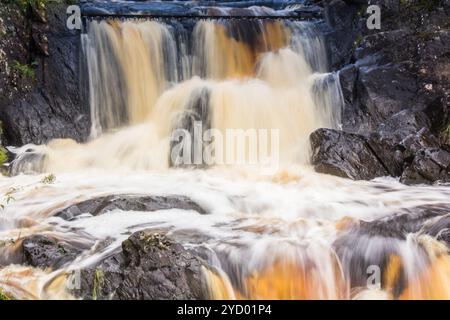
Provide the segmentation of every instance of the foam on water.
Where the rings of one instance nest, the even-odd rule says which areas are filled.
[[[88,241],[100,241],[108,238],[115,239],[107,248],[85,255],[68,268],[74,268],[94,263],[119,247],[122,241],[132,232],[148,228],[163,229],[182,238],[186,247],[208,249],[211,265],[220,270],[225,270],[225,280],[234,284],[227,285],[235,288],[236,294],[253,298],[264,297],[290,297],[283,295],[277,296],[272,292],[264,292],[248,283],[246,288],[236,287],[236,277],[242,277],[241,281],[257,281],[248,275],[260,271],[258,286],[276,273],[276,269],[285,269],[298,277],[306,271],[297,267],[314,263],[321,290],[312,290],[301,295],[294,294],[289,298],[350,298],[345,277],[336,279],[336,266],[346,261],[337,259],[333,243],[342,235],[339,225],[345,219],[368,221],[405,212],[415,207],[448,204],[450,189],[445,186],[426,186],[408,187],[388,178],[370,182],[355,182],[312,172],[309,168],[293,167],[270,177],[264,177],[234,170],[170,170],[166,172],[114,174],[99,171],[59,174],[53,184],[40,183],[42,176],[21,176],[0,179],[3,195],[14,187],[13,198],[2,213],[0,239],[4,242],[18,237],[19,231],[26,235],[27,228],[20,227],[23,219],[32,219],[34,231],[38,225],[55,234],[74,233]],[[204,216],[196,212],[175,209],[152,212],[126,212],[117,209],[99,216],[82,215],[71,221],[52,216],[63,208],[86,199],[109,194],[185,195],[196,202],[209,213]],[[381,234],[379,238],[359,237],[354,250],[360,245],[369,257],[374,254],[383,254],[387,246],[395,247],[402,259],[411,279],[429,266],[428,255],[422,252],[422,245],[412,238],[406,241],[398,239],[385,238]],[[280,278],[281,292],[286,284]],[[241,270],[239,274],[233,274],[233,268]],[[358,298],[371,295],[359,293]]]

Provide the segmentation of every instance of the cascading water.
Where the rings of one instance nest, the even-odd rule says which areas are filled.
[[[314,24],[284,20],[236,20],[199,21],[193,26],[185,27],[174,21],[90,21],[82,38],[87,66],[92,123],[92,140],[84,145],[68,140],[55,140],[44,146],[26,146],[19,150],[12,172],[36,171],[57,173],[56,182],[49,185],[41,182],[42,175],[22,175],[0,179],[0,189],[8,197],[0,221],[1,256],[0,285],[20,298],[70,298],[64,287],[65,274],[70,270],[93,264],[117,249],[129,233],[149,226],[168,229],[171,234],[185,234],[185,247],[203,252],[210,266],[205,272],[211,298],[277,299],[450,298],[450,259],[447,246],[428,231],[450,213],[449,187],[406,187],[393,180],[381,179],[371,182],[357,182],[314,173],[308,165],[310,155],[308,135],[319,127],[339,127],[342,99],[339,83],[333,74],[327,73],[325,45]],[[173,148],[170,137],[175,128],[192,129],[194,119],[202,122],[202,126],[224,133],[229,129],[279,129],[279,171],[263,177],[248,167],[214,165],[204,169],[176,169],[170,155]],[[206,209],[207,215],[179,209],[163,210],[149,213],[114,210],[100,216],[84,215],[69,221],[54,216],[59,210],[83,200],[109,194],[150,194],[155,195],[185,195]],[[12,265],[20,238],[42,232],[87,250],[78,259],[59,270],[42,270]],[[382,279],[379,287],[367,287],[367,272],[374,266],[381,269]],[[111,238],[109,246],[97,248],[95,243]],[[402,228],[394,229],[397,217],[403,221]],[[32,158],[24,150],[34,150]],[[216,151],[223,147],[215,143]]]
[[[199,21],[190,32],[183,30],[188,36],[177,39],[175,34],[180,26],[154,21],[91,21],[88,26],[88,33],[82,37],[88,68],[89,94],[92,117],[92,137],[101,136],[86,145],[75,145],[68,141],[57,141],[35,150],[46,156],[43,164],[44,171],[56,172],[93,167],[114,169],[119,167],[149,170],[169,167],[170,137],[173,130],[178,127],[186,127],[186,122],[201,121],[210,128],[218,130],[225,135],[227,129],[258,130],[283,129],[279,133],[280,162],[285,163],[309,163],[309,148],[308,137],[311,132],[320,127],[336,127],[339,123],[341,101],[332,95],[339,91],[338,82],[320,80],[333,75],[323,73],[326,69],[326,54],[323,41],[312,23],[285,21],[234,21]],[[204,110],[194,110],[191,106],[201,99],[206,99]],[[319,89],[321,99],[317,99],[313,88]],[[24,167],[19,160],[16,165]]]

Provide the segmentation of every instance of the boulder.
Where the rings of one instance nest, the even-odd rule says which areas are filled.
[[[415,100],[415,94],[417,90],[416,83],[413,75],[408,70],[407,66],[403,65],[386,65],[378,67],[367,66],[359,68],[359,75],[357,83],[357,89],[359,96],[359,100],[361,104],[361,108],[365,109],[374,123],[379,123],[391,117],[402,110],[414,106]]]
[[[128,195],[112,195],[108,196],[90,199],[68,207],[56,213],[55,215],[69,221],[81,214],[88,213],[95,216],[100,215],[112,210],[135,211],[143,211],[147,212],[152,211],[174,209],[191,210],[196,211],[201,214],[206,214],[206,211],[196,203],[184,196],[150,196]]]
[[[365,138],[361,136],[331,129],[319,129],[312,133],[310,137],[312,148],[312,163],[317,172],[331,174],[356,180],[369,180],[376,177],[388,175],[388,172],[371,149]]]
[[[203,261],[185,248],[173,238],[155,230],[148,230],[134,233],[122,243],[122,251],[114,254],[96,265],[81,271],[81,288],[73,290],[73,294],[84,299],[152,300],[161,299],[206,299],[206,289],[202,272]]]
[[[48,235],[38,234],[26,238],[22,241],[23,263],[35,267],[57,269],[70,262],[80,255],[84,248],[77,247],[70,243]]]

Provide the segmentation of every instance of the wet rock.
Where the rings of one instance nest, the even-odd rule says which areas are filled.
[[[146,299],[150,300],[161,299],[202,299],[206,298],[203,278],[201,269],[203,264],[201,260],[185,249],[182,245],[172,238],[159,232],[149,230],[135,233],[122,243],[122,252],[114,254],[97,265],[81,271],[81,289],[74,290],[74,294],[85,299],[116,299],[123,300]]]
[[[445,182],[450,182],[450,153],[444,150],[440,149],[427,148],[419,151],[410,165],[406,168],[401,177],[400,181],[406,184],[426,183],[428,184],[436,181]]]
[[[404,240],[409,233],[415,233],[428,234],[432,236],[437,236],[446,226],[446,216],[450,211],[450,206],[447,204],[437,204],[433,205],[426,205],[404,209],[400,213],[387,217],[368,222],[361,222],[359,229],[362,233],[372,236],[379,236],[387,238],[394,238]],[[433,222],[438,217],[442,217],[436,222],[429,224],[429,222]]]
[[[414,100],[417,89],[413,75],[407,69],[407,67],[399,65],[387,65],[379,67],[363,67],[359,68],[359,75],[357,85],[361,104],[371,117],[375,123],[379,123],[385,120],[404,109],[409,108],[414,105]]]
[[[34,47],[34,50],[40,55],[47,57],[50,55],[49,52],[49,47],[48,38],[46,34],[47,25],[39,25],[37,26],[33,26],[32,29],[32,33],[31,37],[33,42],[32,43]]]
[[[414,31],[408,26],[403,26],[402,28],[391,30],[383,29],[375,33],[362,36],[355,50],[354,55],[357,65],[373,65],[377,64],[380,66],[390,63],[408,61],[414,58],[417,54],[417,48],[414,43]]]
[[[342,127],[344,131],[354,133],[367,133],[369,128],[375,127],[376,125],[368,112],[365,108],[362,108],[359,102],[359,93],[357,90],[356,83],[358,79],[358,68],[355,64],[350,64],[339,71],[338,74],[343,96],[344,102],[342,113]]]
[[[118,289],[116,293],[119,299],[201,299],[204,295],[202,283],[201,267],[202,263],[189,252],[184,249],[181,244],[175,242],[166,237],[156,233],[140,232],[133,235],[121,245],[127,266],[124,272],[124,281]]]
[[[327,44],[328,48],[328,58],[331,71],[332,70],[339,70],[343,66],[349,64],[351,61],[351,53],[353,49],[354,43],[358,33],[347,30],[332,30],[324,34],[324,39]]]
[[[368,30],[365,26],[365,9],[366,1],[350,0],[345,2],[348,7],[355,6],[359,7],[356,17],[352,11],[345,13],[343,1],[332,1],[321,4],[326,7],[325,16],[329,26],[333,26],[339,20],[344,27],[336,25],[330,33],[325,32],[332,56],[342,54],[346,57],[338,58],[341,68],[339,75],[345,103],[342,116],[342,128],[346,131],[364,136],[372,152],[390,175],[396,177],[402,177],[401,181],[407,183],[428,183],[439,180],[448,181],[445,162],[438,165],[432,158],[430,154],[446,154],[449,149],[442,137],[450,121],[450,35],[448,28],[448,12],[445,2],[404,2],[396,0],[379,0],[370,2],[382,6],[382,30]],[[346,22],[353,14],[354,20],[352,27],[346,26]],[[349,38],[354,39],[353,48],[344,45]],[[348,35],[339,35],[339,29],[345,30]],[[332,66],[336,66],[336,58],[331,57]],[[345,59],[348,55],[353,57],[349,60]]]
[[[209,109],[209,101],[211,93],[208,88],[200,88],[191,96],[196,98],[191,100],[184,111],[180,116],[177,130],[185,130],[190,133],[191,140],[190,144],[191,148],[188,154],[184,154],[184,142],[185,136],[177,137],[178,139],[171,140],[170,151],[170,165],[174,167],[198,167],[196,168],[207,167],[202,158],[198,161],[196,152],[197,146],[202,145],[202,151],[206,144],[201,137],[199,137],[194,133],[198,128],[194,127],[200,123],[202,132],[204,132],[211,129],[211,113]],[[244,29],[244,24],[239,27]],[[248,29],[249,25],[247,25],[247,33]],[[242,34],[238,32],[237,34]]]
[[[41,144],[55,138],[72,138],[78,141],[83,141],[88,137],[90,126],[89,108],[80,95],[79,78],[80,74],[79,70],[80,38],[78,31],[71,31],[66,28],[66,11],[67,5],[63,3],[48,3],[47,8],[47,20],[43,21],[31,16],[16,16],[8,20],[15,32],[9,33],[4,42],[8,68],[0,70],[0,82],[2,86],[2,93],[0,97],[0,119],[3,125],[5,142],[9,145],[21,145],[29,143]],[[21,64],[26,72],[14,69],[15,60]],[[20,47],[21,51],[14,48]],[[7,8],[15,6],[11,4]],[[6,79],[3,84],[2,78]]]
[[[361,180],[365,179],[369,180],[379,176],[386,176],[388,172],[370,148],[365,138],[361,136],[336,130],[326,129],[319,129],[311,134],[310,139],[313,151],[312,159],[312,163],[317,172],[331,174],[356,180]]]
[[[358,68],[354,65],[349,65],[339,71],[339,79],[344,99],[346,104],[352,104],[354,101],[355,88],[357,76]]]
[[[46,157],[45,155],[31,148],[20,154],[12,153],[8,158],[9,162],[8,169],[8,174],[13,176],[20,174],[34,174],[43,172],[44,165]]]
[[[152,211],[173,209],[192,210],[196,211],[201,214],[206,214],[206,211],[190,199],[184,196],[149,196],[127,195],[113,195],[91,199],[68,207],[57,213],[55,215],[66,220],[70,220],[85,212],[95,216],[100,215],[112,210],[135,211]]]
[[[83,250],[72,245],[67,242],[45,235],[33,235],[23,240],[22,245],[24,263],[35,267],[56,269],[74,260]]]
[[[114,299],[116,290],[121,284],[123,280],[123,274],[124,258],[121,252],[112,255],[102,260],[101,262],[94,266],[82,269],[79,274],[80,288],[74,288],[71,293],[75,296],[87,300],[107,300]]]
[[[419,92],[422,102],[425,106],[424,110],[430,119],[432,124],[430,129],[433,133],[437,134],[447,127],[450,122],[450,30],[426,31],[418,34],[426,39],[419,46],[419,53],[421,58],[418,75]]]
[[[450,245],[450,217],[448,214],[448,210],[446,215],[440,218],[431,224],[425,226],[424,231],[425,233],[430,235],[436,238],[437,240],[442,241]]]
[[[354,9],[353,7],[349,7],[343,0],[332,0],[326,7],[325,5],[324,14],[326,23],[331,27],[335,29],[344,29],[352,27],[353,17],[348,11]]]
[[[428,128],[423,128],[415,134],[413,133],[407,136],[401,141],[401,145],[408,151],[410,156],[417,154],[421,149],[426,148],[438,148],[440,144],[438,139],[433,135],[431,133]]]
[[[375,153],[387,169],[391,176],[396,177],[401,175],[405,167],[411,160],[415,156],[418,146],[421,148],[425,146],[438,146],[436,139],[427,129],[428,119],[422,112],[415,112],[408,110],[403,110],[379,125],[378,129],[370,134],[368,138],[368,142],[371,148]]]
[[[397,177],[402,174],[405,160],[404,148],[399,144],[399,139],[397,136],[388,134],[384,135],[377,132],[372,134],[369,138],[368,143],[375,154],[376,154],[387,170],[390,176]]]
[[[319,4],[324,6],[324,12],[325,22],[323,26],[323,32],[328,51],[328,58],[331,70],[339,70],[342,66],[351,62],[351,54],[353,50],[353,46],[358,33],[361,27],[358,20],[359,4],[347,3],[341,0],[334,0],[332,1],[323,2]]]
[[[402,241],[396,237],[400,234],[393,228],[381,229],[382,227],[378,226],[381,230],[388,233],[386,237],[378,235],[374,235],[366,234],[364,230],[353,229],[343,234],[333,243],[333,247],[341,263],[341,267],[346,279],[348,279],[351,288],[367,287],[369,272],[373,272],[373,266],[377,266],[383,274],[387,273],[391,264],[395,262],[396,257],[399,257],[402,251],[400,245]],[[406,275],[401,267],[396,276],[391,283],[386,283],[387,277],[381,277],[381,287],[386,289],[387,285],[394,297],[398,297],[406,286]],[[424,257],[426,252],[419,251]]]

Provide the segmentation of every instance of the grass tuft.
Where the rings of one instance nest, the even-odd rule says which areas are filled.
[[[14,300],[11,298],[13,297],[11,297],[6,293],[4,291],[1,287],[0,290],[0,301]]]
[[[41,181],[41,183],[47,184],[51,184],[55,182],[56,178],[56,176],[52,173],[44,177]]]

